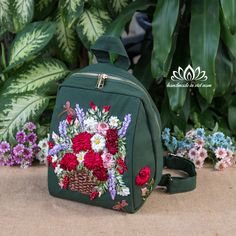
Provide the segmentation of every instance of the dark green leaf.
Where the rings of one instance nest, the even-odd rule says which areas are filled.
[[[206,74],[208,77],[207,83],[211,84],[211,87],[199,87],[200,94],[210,103],[211,102],[215,92],[216,82],[215,62],[219,41],[220,32],[219,15],[219,2],[214,0],[199,0],[197,1],[192,1],[191,17],[190,32],[190,48],[192,63],[194,68],[200,66],[200,69],[206,71]]]
[[[155,2],[154,0],[137,0],[131,3],[121,12],[116,20],[112,22],[106,32],[107,34],[115,36],[121,36],[122,33],[126,24],[130,21],[134,13],[139,10],[144,10],[151,6],[152,6],[156,3]]]
[[[235,135],[236,133],[236,106],[231,106],[230,108],[229,106],[228,115],[228,121],[230,128]]]
[[[236,1],[234,0],[220,0],[223,12],[224,17],[227,25],[227,28],[230,29],[230,30],[233,35],[236,31]]]
[[[170,57],[171,52],[173,53],[172,49],[173,35],[177,21],[179,13],[179,0],[159,0],[157,4],[152,23],[153,41],[152,67],[152,71],[154,78],[158,78],[162,76],[166,77],[168,74],[170,66]],[[166,18],[170,15],[171,17]]]

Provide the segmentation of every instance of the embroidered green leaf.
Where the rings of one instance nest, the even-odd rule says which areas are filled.
[[[31,57],[37,53],[48,44],[48,43],[51,39],[55,31],[55,26],[53,23],[49,22],[36,22],[31,24],[24,28],[24,30],[19,33],[14,40],[11,48],[10,51],[9,65],[7,69],[10,69],[19,64],[27,60]]]
[[[160,0],[157,4],[153,19],[152,25],[153,31],[153,42],[152,65],[152,73],[155,78],[159,78],[162,76],[167,77],[170,67],[172,57],[170,57],[172,53],[173,41],[173,36],[178,17],[179,13],[179,0],[171,1],[173,0]],[[170,19],[166,20],[166,15],[171,15]]]
[[[12,10],[13,16],[12,14],[13,20],[14,30],[17,32],[23,29],[24,26],[31,21],[33,16],[34,10],[34,0],[14,0],[12,6]]]
[[[74,22],[82,13],[84,5],[84,1],[82,0],[60,0],[60,7],[63,13],[63,17],[64,15],[67,22],[68,24],[69,22],[70,27]]]
[[[111,4],[111,6],[114,10],[116,13],[120,13],[122,9],[126,7],[129,3],[131,1],[127,0],[109,0],[109,4]]]
[[[19,95],[21,94],[13,96],[2,96],[0,102],[1,111],[0,112],[0,140],[9,138],[12,139],[15,131],[21,128],[25,122],[38,118],[48,105],[49,100],[47,97],[33,94]]]
[[[77,26],[77,32],[80,38],[86,47],[90,47],[91,43],[95,42],[98,37],[102,35],[103,35],[110,20],[108,13],[102,10],[97,10],[92,8],[90,9],[86,9],[80,17]]]
[[[78,53],[78,44],[79,38],[78,40],[77,36],[73,26],[73,28],[69,28],[65,23],[63,18],[59,13],[56,19],[57,23],[56,32],[56,36],[59,53],[60,57],[65,61],[71,64],[75,63]]]
[[[2,91],[4,91],[4,95],[8,95],[10,94],[27,92],[32,91],[40,91],[43,89],[47,89],[47,86],[52,82],[58,81],[63,78],[67,75],[68,71],[66,67],[63,63],[58,60],[54,59],[41,59],[25,66],[17,73],[12,77],[8,79],[3,88]]]

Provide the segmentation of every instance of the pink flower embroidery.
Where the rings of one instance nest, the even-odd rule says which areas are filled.
[[[109,125],[105,122],[99,122],[97,126],[97,131],[102,134],[105,135],[106,135],[108,128],[109,130]]]

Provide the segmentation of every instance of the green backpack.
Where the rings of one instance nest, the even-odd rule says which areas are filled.
[[[126,52],[120,40],[110,36],[103,36],[98,39],[91,49],[97,59],[98,63],[89,66],[71,75],[60,85],[51,122],[51,137],[49,142],[48,163],[48,187],[51,195],[57,197],[132,213],[138,210],[157,185],[166,187],[168,193],[175,193],[193,190],[196,185],[196,173],[193,163],[186,159],[173,156],[163,157],[163,153],[161,141],[161,123],[159,113],[148,92],[136,78],[127,72],[130,63]],[[164,166],[182,170],[188,173],[189,177],[172,177],[168,174],[161,175]],[[110,56],[118,55],[114,64],[110,63]]]

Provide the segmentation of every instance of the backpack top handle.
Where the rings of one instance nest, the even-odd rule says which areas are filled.
[[[114,54],[118,56],[115,62],[113,63],[118,67],[126,70],[128,69],[130,65],[130,61],[126,51],[120,39],[119,38],[107,35],[106,35],[99,37],[95,43],[90,48],[92,52],[96,57],[98,62],[101,63],[109,63],[110,61],[110,54]]]

